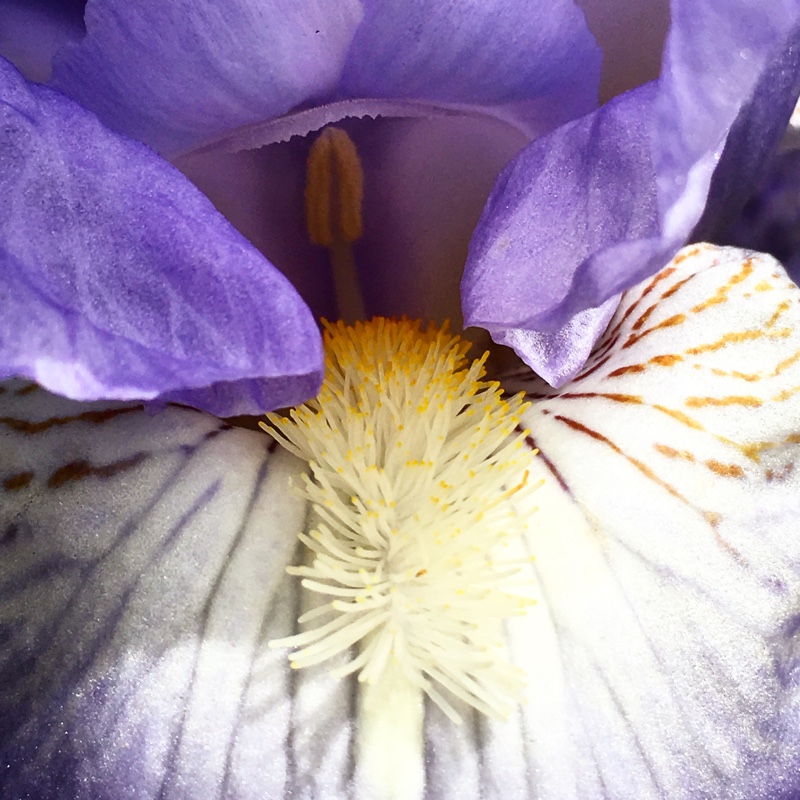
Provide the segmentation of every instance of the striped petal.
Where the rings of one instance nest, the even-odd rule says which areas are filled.
[[[559,798],[793,797],[800,788],[797,633],[800,612],[800,474],[795,466],[800,452],[800,292],[771,257],[701,245],[682,252],[665,270],[626,293],[614,318],[580,376],[557,392],[541,383],[518,381],[535,402],[526,419],[546,483],[539,493],[529,543],[541,598],[539,616],[518,629],[514,640],[518,658],[530,667],[529,701],[511,739],[535,778],[537,796]]]
[[[574,351],[575,344],[588,351],[605,329],[608,318],[598,313],[575,319],[583,311],[595,309],[659,270],[686,242],[717,238],[731,224],[783,133],[800,91],[800,6],[792,0],[755,5],[749,0],[670,0],[670,24],[659,79],[621,95],[592,113],[532,142],[509,163],[497,181],[472,240],[461,287],[465,324],[483,327],[514,349],[537,372],[559,388],[576,375],[583,363]]]
[[[533,576],[540,603],[508,631],[514,659],[529,670],[528,702],[504,724],[467,714],[464,726],[453,726],[435,706],[427,706],[421,739],[397,741],[392,757],[398,798],[741,798],[789,796],[800,787],[796,639],[800,586],[800,543],[795,544],[800,493],[792,459],[798,455],[800,408],[799,291],[769,258],[703,247],[688,252],[653,279],[626,294],[607,334],[581,376],[560,393],[512,375],[536,400],[527,420],[541,453],[532,466],[546,482],[536,493],[528,548],[536,557]],[[307,600],[282,567],[300,558],[295,535],[307,512],[285,489],[302,466],[258,434],[229,427],[199,412],[172,408],[153,418],[133,407],[72,404],[24,384],[8,385],[0,397],[0,640],[0,755],[8,796],[91,798],[372,798],[361,780],[376,766],[363,763],[363,732],[381,721],[358,714],[362,703],[354,679],[333,680],[323,668],[289,672],[284,653],[266,648],[267,640],[291,634]]]
[[[296,599],[283,571],[295,551],[306,506],[286,489],[289,476],[299,472],[301,463],[281,451],[273,453],[267,435],[234,428],[202,413],[172,407],[154,418],[129,405],[76,404],[25,384],[4,384],[0,415],[0,742],[3,797],[138,800],[144,798],[281,797],[310,758],[302,709],[293,704],[285,655],[264,648],[265,638],[293,631]],[[347,701],[339,694],[314,709],[320,728],[346,718]],[[318,741],[312,758],[340,763],[337,749],[346,736],[334,730]]]
[[[268,641],[298,633],[298,616],[307,609],[308,595],[283,569],[302,560],[297,534],[304,526],[307,505],[288,490],[305,467],[263,433],[237,429],[203,413],[171,407],[153,418],[132,404],[75,403],[22,382],[0,384],[0,751],[2,797],[44,800],[206,800],[220,798],[240,800],[292,797],[332,800],[370,796],[355,788],[365,783],[358,766],[358,682],[333,678],[325,668],[291,671],[285,651],[267,648]],[[422,742],[413,740],[406,749],[421,754]]]

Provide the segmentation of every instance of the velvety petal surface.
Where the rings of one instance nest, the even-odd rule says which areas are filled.
[[[560,0],[540,8],[507,0],[457,5],[421,0],[402,2],[311,0],[217,0],[127,3],[120,0],[89,0],[86,12],[87,35],[81,44],[67,48],[54,66],[54,84],[93,110],[111,127],[169,153],[182,152],[233,129],[277,117],[295,108],[360,98],[377,101],[344,109],[339,116],[373,114],[405,115],[390,102],[384,109],[379,101],[401,98],[460,106],[490,106],[497,114],[508,114],[527,127],[541,130],[596,106],[601,54],[572,0]],[[296,134],[323,126],[328,119],[323,114]]]
[[[543,376],[570,375],[564,364],[574,361],[565,327],[575,314],[600,304],[658,270],[691,235],[711,235],[743,203],[754,174],[780,139],[800,88],[800,8],[791,0],[771,4],[765,13],[745,1],[708,0],[700,4],[675,0],[660,80],[631,91],[587,117],[537,140],[519,155],[500,178],[476,232],[461,291],[467,323],[484,326],[495,334],[522,328],[561,338],[561,347],[546,349],[534,337],[532,346],[519,350],[520,355]]]
[[[665,236],[677,238],[693,227],[694,240],[702,240],[720,232],[738,215],[765,163],[783,136],[800,92],[800,6],[793,0],[784,0],[757,7],[746,1],[711,0],[699,5],[688,0],[672,0],[672,32],[666,45],[664,70],[655,123],[662,130],[680,118],[681,124],[673,135],[654,137],[653,152],[659,178],[658,191]],[[711,172],[708,168],[718,160],[717,168]]]
[[[356,779],[357,682],[335,680],[324,669],[293,671],[283,651],[268,648],[269,640],[298,632],[297,616],[306,608],[307,594],[283,568],[302,559],[297,534],[306,524],[306,503],[291,492],[290,481],[298,481],[306,465],[276,446],[265,433],[235,428],[201,412],[171,407],[153,417],[136,406],[76,403],[47,393],[32,384],[13,382],[0,386],[0,677],[0,753],[3,759],[3,790],[11,797],[82,800],[191,800],[302,797],[329,800],[365,796],[352,789]]]
[[[77,399],[174,397],[221,415],[252,413],[301,401],[317,392],[321,368],[321,345],[315,321],[288,281],[247,242],[180,173],[144,147],[109,132],[91,114],[53,90],[29,84],[5,61],[0,66],[2,128],[0,132],[0,190],[6,201],[0,213],[0,261],[5,281],[0,299],[0,374],[28,376],[54,391]]]
[[[585,312],[597,304],[598,283],[578,284],[569,265],[602,260],[604,286],[615,278],[620,292],[628,275],[626,267],[634,258],[645,261],[658,233],[654,169],[649,151],[650,120],[658,87],[653,82],[611,101],[593,114],[570,123],[531,144],[502,172],[472,239],[461,289],[465,323],[487,328],[498,341],[514,346],[520,356],[547,380],[558,386],[576,373],[606,325],[613,306]]]
[[[306,506],[289,491],[288,481],[303,469],[299,461],[272,446],[267,435],[233,428],[206,414],[173,407],[153,417],[130,405],[77,404],[22,383],[11,383],[0,393],[0,546],[3,552],[0,582],[0,674],[0,750],[3,754],[3,792],[10,797],[135,800],[147,798],[283,797],[303,785],[295,770],[305,770],[309,758],[318,758],[319,775],[308,769],[308,783],[334,779],[348,730],[346,698],[313,715],[328,735],[311,752],[304,719],[309,709],[295,704],[294,681],[283,653],[266,650],[265,640],[278,631],[291,631],[297,601],[282,569],[293,557]],[[323,770],[326,754],[337,766]]]

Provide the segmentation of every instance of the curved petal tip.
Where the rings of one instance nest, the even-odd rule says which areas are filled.
[[[6,278],[0,301],[0,374],[28,376],[55,392],[77,399],[150,399],[163,395],[196,405],[219,415],[250,414],[304,400],[314,393],[322,374],[321,340],[314,318],[288,281],[245,240],[182,175],[147,148],[107,131],[91,113],[51,89],[27,83],[6,61],[0,64],[0,95],[4,101],[0,131],[0,190],[8,202],[0,215],[0,258]]]

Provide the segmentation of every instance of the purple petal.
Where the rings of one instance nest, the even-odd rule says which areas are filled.
[[[83,2],[79,0],[63,0],[59,3],[52,0],[5,0],[0,6],[0,56],[9,59],[28,79],[43,82],[49,79],[51,72],[51,62],[54,55],[66,42],[80,39],[85,32],[83,26]]]
[[[366,0],[364,19],[357,31],[341,78],[340,94],[352,97],[410,97],[433,102],[498,107],[533,101],[528,107],[511,113],[527,121],[532,128],[547,129],[596,106],[601,54],[582,14],[572,0],[557,0],[541,5],[509,0],[494,0],[465,4],[443,3],[439,0]]]
[[[462,287],[465,323],[487,328],[497,340],[511,345],[539,373],[561,384],[575,374],[608,321],[613,307],[601,313],[583,314],[577,324],[573,317],[596,304],[592,286],[576,285],[570,265],[602,260],[601,270],[608,284],[616,277],[618,287],[609,297],[621,291],[627,278],[625,254],[639,258],[657,234],[654,174],[649,152],[649,118],[656,95],[656,84],[649,84],[616,99],[593,114],[568,124],[528,146],[502,173],[472,240]]]
[[[258,0],[140,0],[89,0],[86,10],[87,35],[81,44],[67,49],[54,65],[54,84],[92,110],[110,127],[165,151],[182,151],[227,129],[280,115],[311,98],[328,95],[336,85],[354,31],[362,16],[359,0],[293,0],[289,3]]]
[[[279,117],[294,108],[362,98],[375,101],[348,106],[341,115],[398,114],[394,106],[381,107],[380,99],[404,98],[461,106],[489,106],[532,129],[543,130],[596,106],[601,54],[572,0],[557,0],[538,12],[525,3],[493,0],[463,6],[426,0],[360,3],[353,0],[299,0],[288,5],[278,0],[180,0],[168,3],[151,0],[131,4],[125,0],[89,0],[86,13],[87,35],[81,44],[67,48],[54,66],[54,84],[95,112],[110,127],[173,154],[183,152],[235,128]],[[326,124],[324,109],[302,133]]]
[[[770,253],[782,263],[796,282],[800,281],[800,150],[793,149],[782,153],[775,157],[760,181],[757,190],[748,201],[740,216],[724,236],[725,243]]]
[[[289,283],[244,240],[182,175],[145,148],[107,132],[91,114],[52,90],[29,84],[6,62],[0,63],[0,85],[4,99],[0,140],[0,189],[7,202],[0,214],[0,259],[6,280],[0,299],[0,375],[25,375],[56,392],[79,399],[176,397],[221,415],[244,414],[303,400],[316,392],[321,374],[321,345],[316,323]]]
[[[618,297],[614,296],[598,307],[584,310],[571,317],[565,326],[554,333],[518,328],[494,332],[491,337],[498,343],[509,347],[518,353],[526,353],[528,360],[534,360],[539,366],[539,376],[553,386],[561,386],[578,372],[589,356],[598,337],[606,327],[616,309]]]
[[[213,203],[231,224],[292,282],[316,318],[335,318],[337,314],[328,250],[311,242],[306,225],[304,192],[309,141],[296,136],[289,141],[277,143],[267,147],[231,152],[217,149],[187,154],[173,162]]]
[[[490,117],[475,118],[462,116],[433,119],[363,121],[352,128],[365,173],[364,235],[354,246],[367,315],[396,316],[403,314],[424,319],[449,319],[458,327],[462,327],[459,288],[470,237],[496,177],[505,163],[523,147],[527,140],[515,128]]]
[[[461,291],[467,324],[482,325],[494,333],[520,328],[554,334],[565,331],[571,316],[600,304],[658,270],[697,228],[696,236],[708,236],[743,202],[753,175],[780,139],[800,88],[800,7],[790,0],[774,3],[765,14],[745,0],[711,0],[700,5],[676,0],[660,82],[632,91],[596,112],[533,143],[510,165],[499,181],[476,232]],[[567,335],[563,347],[542,362],[534,350],[520,350],[520,355],[541,374],[569,374],[564,365],[575,360]]]
[[[783,0],[755,6],[747,0],[709,0],[701,4],[688,0],[673,0],[672,27],[665,54],[665,66],[655,120],[655,131],[666,131],[668,135],[654,135],[653,155],[658,175],[659,201],[665,235],[682,239],[694,226],[693,239],[710,238],[738,215],[766,161],[783,136],[800,91],[800,5],[794,0]],[[674,131],[675,120],[680,120],[678,131]],[[716,170],[708,169],[719,158]]]

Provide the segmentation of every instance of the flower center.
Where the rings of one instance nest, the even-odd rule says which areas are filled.
[[[451,108],[445,113],[391,115],[387,107],[364,109],[362,115],[340,104],[302,125],[294,123],[281,135],[231,136],[217,143],[180,156],[175,163],[206,193],[221,213],[290,280],[317,317],[339,318],[328,249],[313,244],[307,231],[305,201],[309,152],[329,124],[345,130],[358,147],[364,182],[363,236],[351,244],[358,267],[359,283],[366,315],[343,314],[348,319],[406,314],[416,319],[450,320],[457,329],[461,324],[460,286],[470,238],[499,172],[531,138],[502,120],[482,115],[459,114]],[[306,111],[273,122],[283,124]]]
[[[261,425],[287,449],[310,464],[301,492],[312,502],[316,525],[299,536],[311,553],[310,563],[287,571],[303,578],[302,585],[327,601],[299,619],[316,625],[297,635],[271,642],[271,646],[297,648],[290,658],[293,668],[309,667],[341,655],[358,643],[359,653],[332,672],[339,677],[358,672],[360,681],[379,682],[390,665],[438,704],[454,721],[460,719],[448,697],[455,697],[492,716],[503,717],[511,710],[524,684],[522,672],[506,661],[501,628],[504,618],[524,613],[531,601],[513,591],[522,562],[502,557],[504,548],[523,533],[527,523],[507,500],[523,498],[537,487],[528,484],[529,450],[523,446],[527,432],[519,428],[524,396],[504,397],[498,383],[483,380],[485,357],[468,364],[469,343],[432,324],[423,330],[420,322],[377,318],[353,325],[325,323],[326,377],[320,395],[284,417],[268,413],[269,425]]]

